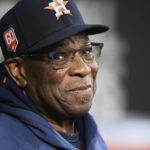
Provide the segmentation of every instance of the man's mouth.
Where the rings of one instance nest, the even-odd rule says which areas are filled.
[[[67,90],[68,93],[72,93],[81,94],[79,93],[84,94],[89,94],[87,93],[91,92],[91,85],[86,85],[88,86],[81,86],[73,88],[69,90]]]

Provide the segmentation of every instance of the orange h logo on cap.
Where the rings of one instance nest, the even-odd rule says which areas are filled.
[[[50,5],[44,8],[45,9],[55,10],[56,14],[55,15],[57,18],[58,21],[60,17],[61,16],[64,14],[62,13],[72,15],[70,11],[70,10],[67,9],[66,6],[68,2],[69,1],[57,0],[52,0],[54,1],[48,4]]]

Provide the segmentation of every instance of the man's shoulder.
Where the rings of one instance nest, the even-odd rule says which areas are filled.
[[[12,116],[5,113],[0,113],[0,130],[2,130],[2,129],[6,131],[7,129],[10,133],[10,131],[13,132],[16,128],[18,131],[18,126],[21,126],[21,122],[19,120]]]
[[[46,150],[44,149],[54,150],[55,148],[49,146],[39,139],[38,138],[30,129],[30,127],[23,123],[18,119],[13,116],[4,113],[0,113],[0,150]]]
[[[4,116],[0,114],[0,149],[3,150],[12,150],[12,148],[15,149],[17,149],[18,145],[17,140],[16,140],[14,135],[13,132],[12,130],[11,132],[11,122],[9,122],[9,125],[6,119],[7,117]]]
[[[0,137],[0,150],[35,150],[35,147],[34,147],[29,143],[26,141],[20,141],[22,140],[18,138],[20,137],[17,138],[17,136],[11,134],[10,131],[5,128],[0,128],[0,134],[1,132]]]
[[[35,140],[32,135],[29,129],[17,119],[12,116],[10,116],[6,114],[0,113],[0,150],[23,150],[27,149],[31,150],[33,149],[30,143],[32,137],[33,143]]]
[[[16,140],[13,136],[11,133],[10,135],[10,133],[6,128],[0,127],[0,149],[3,150],[12,150],[12,148],[15,149],[17,149],[18,145],[17,141]]]

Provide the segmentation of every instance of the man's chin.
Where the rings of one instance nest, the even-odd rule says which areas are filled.
[[[86,103],[78,105],[72,107],[72,109],[69,113],[71,117],[72,116],[74,118],[81,117],[85,115],[87,113],[88,113],[92,105],[91,103]]]
[[[84,104],[88,103],[91,99],[91,97],[89,96],[85,96],[79,97],[77,96],[76,100],[82,104]]]

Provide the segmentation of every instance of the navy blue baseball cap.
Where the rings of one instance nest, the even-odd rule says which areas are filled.
[[[96,34],[104,32],[108,30],[107,26],[96,24],[85,24],[81,15],[78,9],[73,0],[20,0],[15,6],[6,13],[0,21],[0,45],[5,59],[13,57],[20,56],[21,54],[33,52],[43,48],[54,44],[72,35],[82,32],[84,32],[90,35]]]

